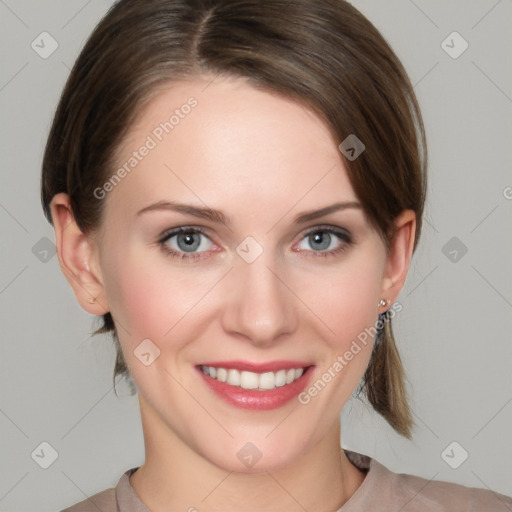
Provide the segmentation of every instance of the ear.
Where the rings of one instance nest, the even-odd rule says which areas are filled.
[[[55,230],[57,251],[60,267],[74,291],[78,301],[83,309],[94,315],[103,315],[109,311],[105,295],[98,255],[97,246],[92,238],[81,231],[75,221],[69,196],[64,193],[59,193],[52,198],[51,207],[52,220]]]
[[[389,309],[389,305],[393,304],[396,300],[405,282],[413,252],[416,228],[416,216],[414,211],[410,210],[403,210],[395,220],[395,231],[391,241],[386,260],[386,264],[382,281],[381,297],[388,301],[388,305],[384,307],[383,311]]]

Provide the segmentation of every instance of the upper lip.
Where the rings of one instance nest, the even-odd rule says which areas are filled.
[[[203,363],[198,366],[203,366],[219,368],[234,369],[241,371],[248,371],[256,373],[273,372],[284,369],[286,370],[291,369],[305,368],[312,365],[312,362],[285,360],[280,360],[264,362],[260,363],[236,360],[234,361],[216,361]]]

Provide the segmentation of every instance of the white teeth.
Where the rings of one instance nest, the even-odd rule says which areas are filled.
[[[287,384],[286,379],[287,371],[285,370],[279,370],[275,375],[275,386],[277,387],[281,387]]]
[[[228,371],[227,378],[227,383],[233,386],[240,386],[240,372],[237,370],[233,369],[229,369]]]
[[[276,375],[272,372],[268,372],[261,374],[259,377],[259,387],[262,389],[269,390],[274,389],[276,380]]]
[[[277,387],[281,387],[290,384],[302,376],[304,372],[304,368],[291,369],[287,370],[283,369],[276,372],[257,373],[248,371],[239,371],[235,369],[216,368],[211,366],[200,366],[203,373],[221,382],[226,382],[230,385],[250,390],[271,390]]]
[[[240,386],[244,389],[254,389],[258,388],[259,380],[258,375],[252,372],[244,371],[243,370],[240,374]]]

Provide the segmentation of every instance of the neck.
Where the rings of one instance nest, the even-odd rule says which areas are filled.
[[[313,512],[336,511],[350,498],[361,484],[365,475],[349,462],[340,445],[340,423],[336,422],[324,438],[301,457],[285,467],[275,470],[263,470],[258,473],[236,473],[223,470],[202,457],[176,436],[170,434],[163,424],[145,421],[145,408],[141,405],[146,453],[146,461],[130,478],[130,483],[139,497],[152,512],[162,512],[167,510],[254,511],[286,510],[291,512],[307,510]]]

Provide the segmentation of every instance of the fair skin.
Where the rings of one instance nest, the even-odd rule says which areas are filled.
[[[396,231],[389,252],[359,206],[349,206],[297,225],[297,215],[338,203],[357,203],[336,141],[322,120],[297,102],[253,88],[241,79],[217,79],[204,89],[210,79],[199,79],[171,84],[146,105],[118,152],[117,162],[120,167],[162,121],[193,95],[199,103],[105,198],[101,229],[85,236],[74,222],[67,194],[57,194],[51,204],[60,264],[83,308],[96,316],[111,311],[127,364],[138,388],[146,451],[146,462],[130,477],[132,487],[152,512],[195,509],[217,511],[285,510],[332,511],[344,504],[363,482],[365,475],[350,463],[340,448],[340,412],[362,377],[370,358],[373,339],[307,404],[300,403],[296,397],[271,410],[246,410],[227,402],[206,386],[197,366],[206,362],[239,360],[257,363],[291,360],[307,362],[309,385],[327,371],[364,329],[374,325],[379,313],[389,308],[377,305],[382,297],[394,303],[403,285],[414,247],[415,213],[405,210],[396,220]],[[221,210],[229,220],[228,224],[167,209],[137,212],[162,200]],[[201,243],[194,253],[185,253],[176,236],[160,244],[162,233],[179,226],[204,228],[204,234],[192,235]],[[248,264],[235,250],[248,235],[254,238],[264,250],[256,260]],[[160,356],[147,367],[133,353],[144,339],[150,339],[160,349]],[[262,457],[253,467],[246,467],[236,454],[248,441],[257,447]],[[330,242],[327,249],[319,248],[311,234],[320,231]],[[320,229],[327,225],[350,234],[351,241]],[[182,260],[165,253],[165,247],[196,259]]]

